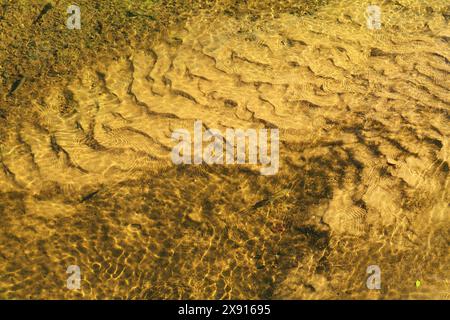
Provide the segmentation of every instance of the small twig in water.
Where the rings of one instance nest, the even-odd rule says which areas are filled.
[[[20,78],[15,81],[12,86],[8,94],[8,96],[12,96],[23,84],[25,81],[26,77],[24,76],[20,76]]]

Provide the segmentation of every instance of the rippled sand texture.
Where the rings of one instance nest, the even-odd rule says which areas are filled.
[[[449,140],[449,13],[444,1],[430,1],[426,6],[417,1],[387,1],[382,7],[383,30],[367,30],[365,18],[366,1],[340,1],[327,5],[314,14],[301,17],[285,14],[254,22],[251,16],[197,16],[159,40],[151,50],[85,68],[69,87],[49,89],[47,98],[30,106],[37,116],[12,125],[1,149],[0,297],[12,298],[270,298],[295,299],[342,298],[448,298],[449,187],[448,182]],[[181,127],[192,131],[194,119],[201,119],[206,128],[280,128],[280,172],[274,176],[260,176],[256,166],[175,166],[170,162],[171,132]],[[81,266],[83,286],[77,292],[66,289],[66,267],[73,264]],[[366,266],[378,264],[382,272],[382,289],[374,292],[366,289]],[[414,286],[416,280],[423,281],[419,289]]]

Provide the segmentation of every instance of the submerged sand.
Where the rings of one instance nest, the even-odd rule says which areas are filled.
[[[448,298],[449,189],[448,184],[449,129],[449,12],[444,1],[431,1],[425,6],[419,1],[386,1],[382,4],[383,24],[382,30],[368,30],[364,15],[368,2],[343,0],[327,3],[313,14],[300,16],[287,13],[267,15],[256,20],[252,15],[215,15],[205,10],[161,34],[149,50],[134,49],[131,54],[85,66],[68,86],[47,88],[46,97],[32,101],[33,116],[10,122],[1,146],[0,195],[0,296],[6,298],[158,298],[233,299]],[[245,129],[276,128],[280,130],[280,170],[275,176],[261,176],[257,167],[245,165],[174,165],[170,159],[173,130],[181,128],[191,130],[198,119],[208,128],[240,128]],[[382,273],[382,290],[366,289],[366,267],[378,264]],[[74,291],[66,289],[67,266],[79,265],[82,272],[82,288]]]

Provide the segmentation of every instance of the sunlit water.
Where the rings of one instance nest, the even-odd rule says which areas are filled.
[[[382,8],[382,29],[373,31],[367,26],[365,1],[340,1],[327,4],[312,15],[271,14],[255,20],[251,15],[217,17],[205,11],[160,37],[150,51],[135,51],[133,55],[85,67],[67,88],[50,90],[47,98],[32,105],[40,117],[12,125],[1,149],[0,196],[0,297],[9,298],[257,299],[424,298],[448,298],[449,187],[448,182],[449,125],[449,27],[445,1],[432,1],[425,7],[418,1],[385,2]],[[172,132],[179,128],[191,131],[197,118],[208,128],[280,129],[280,167],[277,175],[263,177],[253,165],[175,165],[171,162]],[[381,268],[382,290],[368,290],[366,268],[375,264]],[[79,265],[81,272],[81,289],[69,290],[66,286],[68,265]]]

